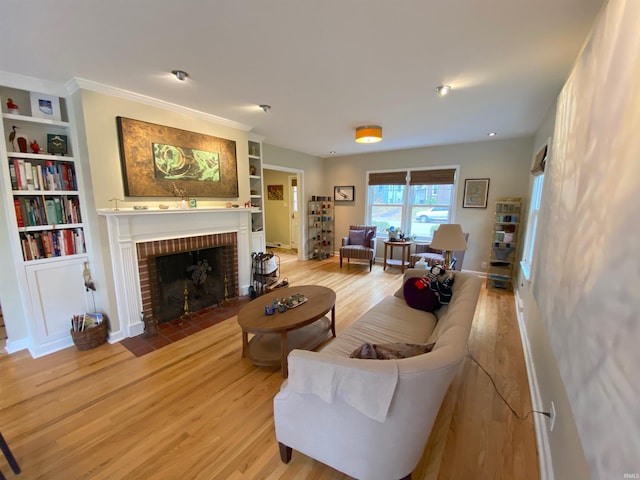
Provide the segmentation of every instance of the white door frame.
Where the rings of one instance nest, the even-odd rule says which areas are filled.
[[[296,198],[294,202],[289,194],[289,228],[290,236],[289,243],[291,247],[298,249],[300,248],[300,230],[299,226],[301,211],[300,199]],[[296,179],[296,197],[299,197],[298,192],[299,185],[297,185],[298,175],[288,175],[288,191],[290,195],[294,188],[292,184],[293,179]],[[296,204],[298,209],[294,213],[294,203]],[[296,222],[298,225],[296,229],[292,228]]]
[[[302,199],[306,198],[304,192],[304,170],[300,169],[286,167],[269,164],[263,164],[263,170],[267,169],[277,171],[297,174],[298,178],[298,195],[299,215],[300,215],[298,224],[300,229],[298,239],[299,239],[298,252],[298,259],[304,260],[305,251],[305,247],[307,244],[306,225],[307,221],[307,216],[299,213],[304,209]],[[265,224],[265,230],[269,226]],[[267,203],[265,201],[265,208]]]

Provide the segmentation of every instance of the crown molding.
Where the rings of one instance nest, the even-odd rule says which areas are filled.
[[[229,127],[248,132],[254,127],[210,114],[176,104],[168,102],[134,92],[114,87],[82,78],[74,77],[65,84],[66,91],[68,95],[72,95],[79,90],[83,89],[116,97],[131,101],[198,118],[202,120],[220,125]]]
[[[33,92],[43,93],[60,97],[66,97],[68,93],[64,86],[59,83],[19,74],[0,70],[0,84],[8,87],[23,90],[27,90]]]

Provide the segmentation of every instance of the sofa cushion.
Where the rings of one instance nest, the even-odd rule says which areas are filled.
[[[399,342],[406,343],[426,343],[430,337],[436,324],[436,316],[432,313],[410,308],[403,299],[388,296],[366,312],[346,330],[332,340],[321,349],[322,352],[340,356],[347,357],[359,346],[365,342],[378,344]]]
[[[398,359],[407,358],[431,352],[436,343],[424,344],[394,343],[379,344],[364,343],[353,352],[350,356],[351,358],[368,359],[379,359],[383,360],[390,359]]]
[[[363,230],[349,230],[349,244],[352,245],[363,245],[364,243],[365,235],[365,231]]]
[[[440,307],[440,302],[437,293],[433,291],[428,278],[424,277],[425,278],[411,278],[405,281],[403,288],[403,293],[405,301],[410,307],[429,312],[433,312]]]

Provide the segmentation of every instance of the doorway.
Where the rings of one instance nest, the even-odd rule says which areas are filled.
[[[303,259],[305,239],[304,232],[304,215],[302,215],[302,201],[304,197],[303,186],[303,170],[264,164],[263,169],[263,175],[264,179],[263,186],[265,225],[265,238],[267,247],[290,249],[297,252],[298,258]],[[284,196],[270,199],[268,195],[269,186],[277,190],[281,184],[284,188]]]

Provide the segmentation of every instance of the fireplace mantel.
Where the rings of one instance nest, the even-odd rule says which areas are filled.
[[[141,334],[145,328],[141,318],[142,304],[136,247],[137,243],[211,234],[236,232],[238,240],[238,278],[240,295],[246,295],[250,283],[251,229],[251,208],[214,208],[178,209],[159,209],[135,210],[130,208],[118,209],[99,209],[98,214],[106,217],[111,255],[120,330],[111,333],[110,338],[116,340]]]

